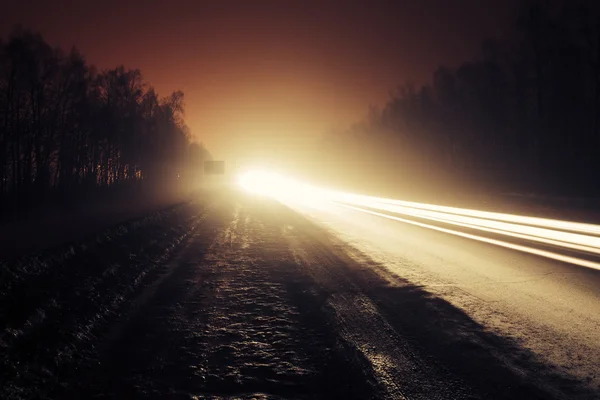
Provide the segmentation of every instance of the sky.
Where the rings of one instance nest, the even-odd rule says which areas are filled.
[[[500,35],[509,29],[517,0],[345,0],[331,1],[261,0],[217,1],[149,0],[142,1],[0,0],[0,36],[5,37],[16,24],[41,32],[48,43],[67,49],[74,45],[84,54],[88,62],[102,69],[120,65],[141,70],[145,78],[164,96],[179,88],[185,92],[186,121],[196,139],[203,142],[215,157],[230,160],[277,154],[281,157],[293,157],[330,128],[346,126],[362,118],[370,104],[382,106],[399,84],[409,81],[419,84],[427,82],[439,64],[455,65],[474,56],[483,38]]]

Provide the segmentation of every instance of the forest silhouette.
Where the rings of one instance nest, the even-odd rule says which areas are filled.
[[[129,201],[166,192],[193,188],[201,177],[203,161],[210,159],[210,154],[201,144],[193,142],[184,121],[184,94],[180,90],[162,98],[143,77],[141,70],[122,67],[100,71],[88,63],[77,49],[65,52],[46,43],[40,34],[16,27],[5,42],[0,42],[0,206],[4,217],[14,217],[39,206],[55,205],[66,206],[117,197]],[[138,192],[144,196],[131,197]]]
[[[333,130],[324,136],[324,145],[330,165],[336,165],[339,176],[350,175],[364,188],[371,183],[371,190],[384,187],[383,191],[408,193],[438,188],[440,192],[536,194],[546,196],[569,196],[594,197],[600,194],[600,25],[599,5],[584,1],[529,1],[517,11],[513,26],[505,37],[485,40],[474,58],[455,67],[440,66],[432,76],[431,83],[422,86],[406,83],[393,92],[383,107],[371,107],[367,117],[349,128]]]

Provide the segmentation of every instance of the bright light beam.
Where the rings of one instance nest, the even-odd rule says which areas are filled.
[[[280,175],[275,173],[263,170],[251,170],[241,174],[238,178],[238,184],[245,190],[251,193],[270,197],[291,206],[303,207],[322,208],[327,202],[324,196],[323,190],[301,182]]]
[[[475,235],[444,228],[398,217],[387,214],[377,212],[350,205],[340,204],[343,207],[378,216],[406,223],[442,232],[475,240],[508,248],[560,261],[598,270],[600,270],[600,263],[563,255],[556,253],[520,245]]]
[[[499,234],[511,236],[572,249],[600,254],[600,237],[590,236],[568,232],[559,231],[531,226],[477,218],[424,210],[378,203],[372,203],[362,202],[361,204],[367,207],[380,210],[389,211],[394,213],[417,217],[426,219]]]
[[[442,212],[444,213],[476,217],[486,219],[524,224],[528,225],[558,229],[574,232],[600,235],[600,226],[592,224],[525,216],[476,210],[420,203],[410,202],[386,198],[368,196],[345,193],[340,193],[340,200],[356,204],[366,201],[370,203],[375,202],[383,203],[419,209]]]
[[[303,211],[308,207],[324,209],[326,205],[336,204],[371,214],[468,238],[587,267],[599,269],[600,264],[578,258],[471,234],[369,210],[362,207],[404,215],[452,225],[556,246],[561,248],[600,254],[600,237],[587,235],[585,233],[600,234],[600,227],[595,225],[565,221],[448,207],[346,193],[318,188],[268,171],[254,170],[241,175],[238,181],[241,187],[252,193],[268,196]]]

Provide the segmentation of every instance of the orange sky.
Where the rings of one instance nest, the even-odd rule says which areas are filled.
[[[187,122],[195,136],[204,142],[215,157],[233,159],[245,154],[274,153],[289,155],[333,125],[345,125],[360,118],[370,104],[382,104],[394,87],[407,80],[425,82],[439,63],[455,64],[473,55],[483,37],[497,34],[509,26],[515,1],[492,0],[296,1],[291,0],[217,1],[72,1],[64,0],[46,1],[12,0],[0,6],[0,34],[4,37],[17,22],[42,33],[47,41],[65,48],[76,45],[91,63],[101,68],[113,67],[120,64],[141,69],[146,79],[163,95],[180,88],[185,92]]]

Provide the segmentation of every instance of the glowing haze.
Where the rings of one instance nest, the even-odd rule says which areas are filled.
[[[16,23],[41,32],[48,42],[66,48],[76,45],[91,63],[101,68],[110,68],[123,63],[128,68],[140,68],[146,78],[163,96],[176,89],[184,90],[186,101],[186,121],[195,137],[202,141],[216,157],[233,160],[248,157],[270,162],[299,159],[319,134],[333,126],[343,126],[359,119],[370,104],[382,104],[397,85],[406,81],[425,82],[439,63],[455,64],[471,57],[484,37],[498,34],[509,26],[514,1],[491,0],[351,1],[151,1],[44,1],[20,0],[3,5],[0,17],[0,33],[4,38]]]

